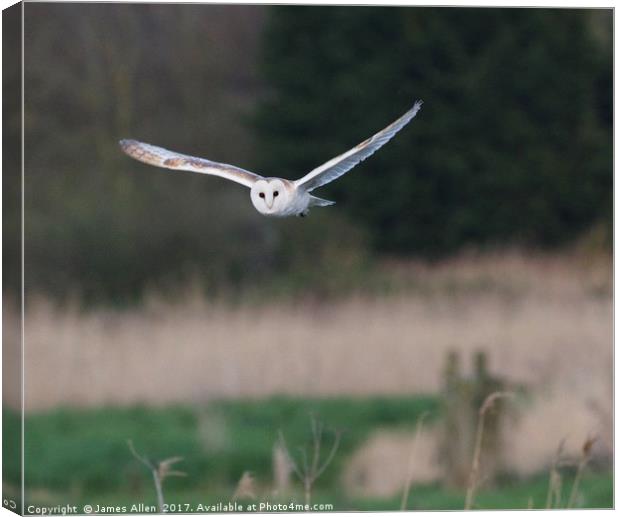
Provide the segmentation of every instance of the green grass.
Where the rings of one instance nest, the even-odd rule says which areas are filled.
[[[310,438],[310,414],[325,422],[326,431],[332,429],[342,432],[341,448],[331,469],[321,481],[330,484],[338,474],[343,459],[357,447],[370,431],[380,426],[412,426],[423,412],[437,413],[438,401],[433,397],[403,397],[356,400],[339,398],[315,400],[280,397],[262,401],[220,401],[203,408],[183,406],[155,409],[142,407],[87,410],[63,409],[27,416],[25,424],[26,460],[25,477],[28,486],[56,490],[73,490],[90,493],[121,490],[141,477],[142,468],[129,453],[127,440],[132,439],[137,450],[155,460],[179,455],[185,458],[182,467],[188,478],[169,480],[173,488],[201,486],[205,484],[228,485],[236,482],[245,470],[250,470],[258,476],[270,476],[272,449],[281,429],[292,450],[305,443]],[[19,470],[16,464],[6,466],[5,475],[8,482],[18,484]],[[17,415],[5,411],[4,418],[8,425],[17,425]]]
[[[528,479],[517,480],[491,488],[481,489],[476,497],[474,509],[527,509],[531,500],[533,509],[545,509],[548,478],[544,473]],[[146,484],[131,490],[90,494],[69,495],[65,493],[48,496],[39,503],[51,505],[67,503],[81,505],[85,504],[118,505],[129,507],[136,502],[147,504],[157,504],[153,487]],[[460,510],[464,508],[465,495],[463,491],[447,490],[437,484],[412,486],[407,506],[407,510]],[[328,503],[334,505],[334,510],[389,511],[399,510],[401,502],[399,494],[389,498],[347,498],[342,490],[322,488],[313,493],[312,503]],[[590,472],[582,479],[578,508],[613,508],[613,477],[611,473],[596,473]],[[221,502],[225,504],[230,502],[234,487],[225,490],[221,487],[196,487],[192,489],[171,489],[169,485],[164,487],[167,502],[173,504],[186,503],[195,506],[200,503],[209,505]],[[303,503],[303,495],[299,489],[285,497],[264,499],[259,497],[259,501]],[[572,479],[568,476],[564,479],[565,485],[561,508],[566,507]],[[36,500],[32,497],[28,499],[28,505]]]
[[[531,498],[533,508],[540,509],[545,508],[548,484],[548,477],[545,473],[526,479],[513,479],[495,487],[480,490],[476,496],[474,509],[527,509]],[[409,510],[457,510],[464,509],[465,495],[464,491],[448,490],[444,489],[437,485],[427,485],[423,486],[414,486],[411,491],[407,506]],[[581,482],[579,492],[581,497],[579,507],[586,508],[611,508],[613,504],[613,477],[611,473],[602,473],[589,473]],[[357,507],[361,510],[392,510],[400,508],[400,498],[375,500],[371,499],[357,501]],[[564,479],[564,492],[561,507],[566,506],[573,478],[571,474],[567,474]]]
[[[262,490],[267,493],[271,477],[272,448],[281,428],[293,453],[310,438],[310,413],[324,422],[327,430],[342,431],[341,446],[333,462],[316,485],[314,501],[334,504],[336,509],[382,510],[399,509],[400,497],[381,499],[348,499],[338,487],[343,466],[352,453],[374,429],[388,427],[413,429],[419,416],[428,411],[432,419],[439,411],[439,399],[429,396],[362,399],[339,398],[318,400],[283,397],[252,401],[217,401],[206,406],[176,406],[158,409],[143,407],[92,409],[62,409],[27,416],[25,424],[26,436],[26,479],[29,503],[54,504],[58,503],[130,505],[137,500],[154,504],[155,498],[149,472],[130,455],[126,439],[132,439],[137,450],[155,461],[179,455],[186,459],[178,466],[189,476],[165,480],[166,499],[170,502],[213,503],[228,501],[241,474],[248,469],[253,472]],[[526,508],[531,497],[536,508],[544,507],[548,477],[544,474],[530,479],[507,479],[496,487],[480,490],[476,503],[479,508]],[[460,491],[449,491],[437,485],[412,486],[408,507],[412,509],[455,509],[464,507],[464,494]],[[612,507],[612,474],[588,472],[583,480],[579,507]],[[5,482],[13,486],[19,486],[18,464],[6,463],[4,467]],[[5,428],[19,425],[19,417],[6,410],[3,414]],[[300,492],[288,495],[287,502],[302,500]],[[564,490],[568,493],[570,480],[567,473]]]

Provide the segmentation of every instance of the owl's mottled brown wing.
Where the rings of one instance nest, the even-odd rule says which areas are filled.
[[[333,181],[343,175],[354,167],[359,163],[370,156],[394,137],[394,135],[413,119],[422,106],[422,101],[418,100],[411,109],[394,122],[378,133],[346,152],[330,160],[312,171],[305,176],[295,182],[295,185],[308,191],[312,190]]]
[[[144,163],[174,170],[182,170],[218,176],[241,184],[250,188],[258,180],[262,178],[261,176],[237,167],[231,165],[214,162],[201,158],[181,154],[159,147],[133,140],[120,140],[121,149],[129,156]]]

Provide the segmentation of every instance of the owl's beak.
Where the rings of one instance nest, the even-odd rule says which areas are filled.
[[[273,200],[274,202],[273,198],[270,200],[266,200],[267,207],[271,209],[273,205]]]

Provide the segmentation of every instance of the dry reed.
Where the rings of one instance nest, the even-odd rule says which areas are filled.
[[[310,505],[312,489],[315,483],[324,472],[332,461],[339,446],[341,436],[339,432],[334,432],[334,439],[331,447],[326,457],[321,460],[321,452],[323,436],[323,425],[311,414],[311,424],[312,438],[309,446],[310,454],[307,447],[299,447],[301,459],[302,460],[298,462],[293,459],[287,446],[282,431],[279,431],[279,437],[282,450],[286,452],[290,465],[302,484],[304,489],[304,496],[306,508]]]
[[[506,392],[494,392],[487,396],[479,410],[472,464],[467,490],[465,504],[465,510],[470,510],[473,506],[475,495],[479,482],[480,466],[480,462],[484,432],[485,417],[499,399],[512,397],[514,393]]]
[[[558,469],[561,465],[562,461],[562,457],[564,449],[565,439],[562,439],[557,449],[551,464],[549,475],[549,481],[545,507],[546,509],[550,509],[554,507],[558,507],[561,501],[561,497],[562,479]]]
[[[422,430],[422,426],[425,418],[429,415],[425,411],[418,419],[416,426],[416,430],[408,461],[406,475],[401,502],[400,510],[405,512],[409,496],[410,489],[413,479],[413,464],[417,456],[417,447],[419,443]]]
[[[128,444],[130,451],[134,457],[144,465],[151,473],[156,491],[159,513],[166,513],[163,489],[163,482],[167,477],[178,476],[187,476],[184,472],[173,470],[171,466],[182,460],[182,457],[173,457],[160,461],[156,466],[145,456],[138,454],[133,444],[133,440],[128,440]]]
[[[577,501],[578,488],[583,475],[584,470],[591,458],[592,451],[592,447],[596,441],[596,437],[588,437],[584,443],[582,449],[571,491],[568,501],[567,506],[569,509],[574,507]]]
[[[245,471],[242,475],[233,494],[232,499],[234,501],[241,499],[256,499],[256,482],[253,474],[249,471]]]
[[[96,309],[86,311],[74,306],[57,307],[43,298],[29,297],[25,332],[26,409],[32,411],[62,405],[85,406],[144,403],[158,405],[226,397],[262,397],[277,394],[312,396],[396,394],[437,391],[440,387],[440,373],[446,352],[456,347],[466,356],[482,346],[487,350],[490,363],[497,374],[544,390],[555,383],[577,384],[580,392],[592,388],[584,379],[608,379],[612,354],[612,299],[606,290],[605,267],[591,270],[569,261],[533,259],[511,256],[446,262],[435,266],[414,265],[405,272],[394,272],[395,277],[408,275],[418,286],[397,295],[375,298],[363,296],[322,303],[304,301],[235,307],[191,297],[176,305],[154,300],[145,306],[123,311]],[[17,407],[21,406],[17,370],[6,369],[5,400]],[[9,311],[6,317],[7,365],[17,361],[19,349],[8,346],[20,336],[10,334],[19,311]],[[167,377],[175,380],[161,390],[161,381]],[[609,401],[600,401],[606,410]]]

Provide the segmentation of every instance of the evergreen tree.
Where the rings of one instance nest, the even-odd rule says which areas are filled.
[[[350,216],[368,229],[376,249],[381,251],[432,254],[447,252],[468,244],[519,243],[554,246],[575,237],[600,218],[611,224],[612,189],[611,118],[611,45],[596,39],[593,24],[604,33],[611,30],[611,14],[584,10],[325,7],[274,7],[265,35],[262,72],[270,88],[257,115],[261,170],[293,179],[356,144],[391,122],[420,98],[426,102],[417,118],[379,153],[321,193],[324,198],[335,199]]]

